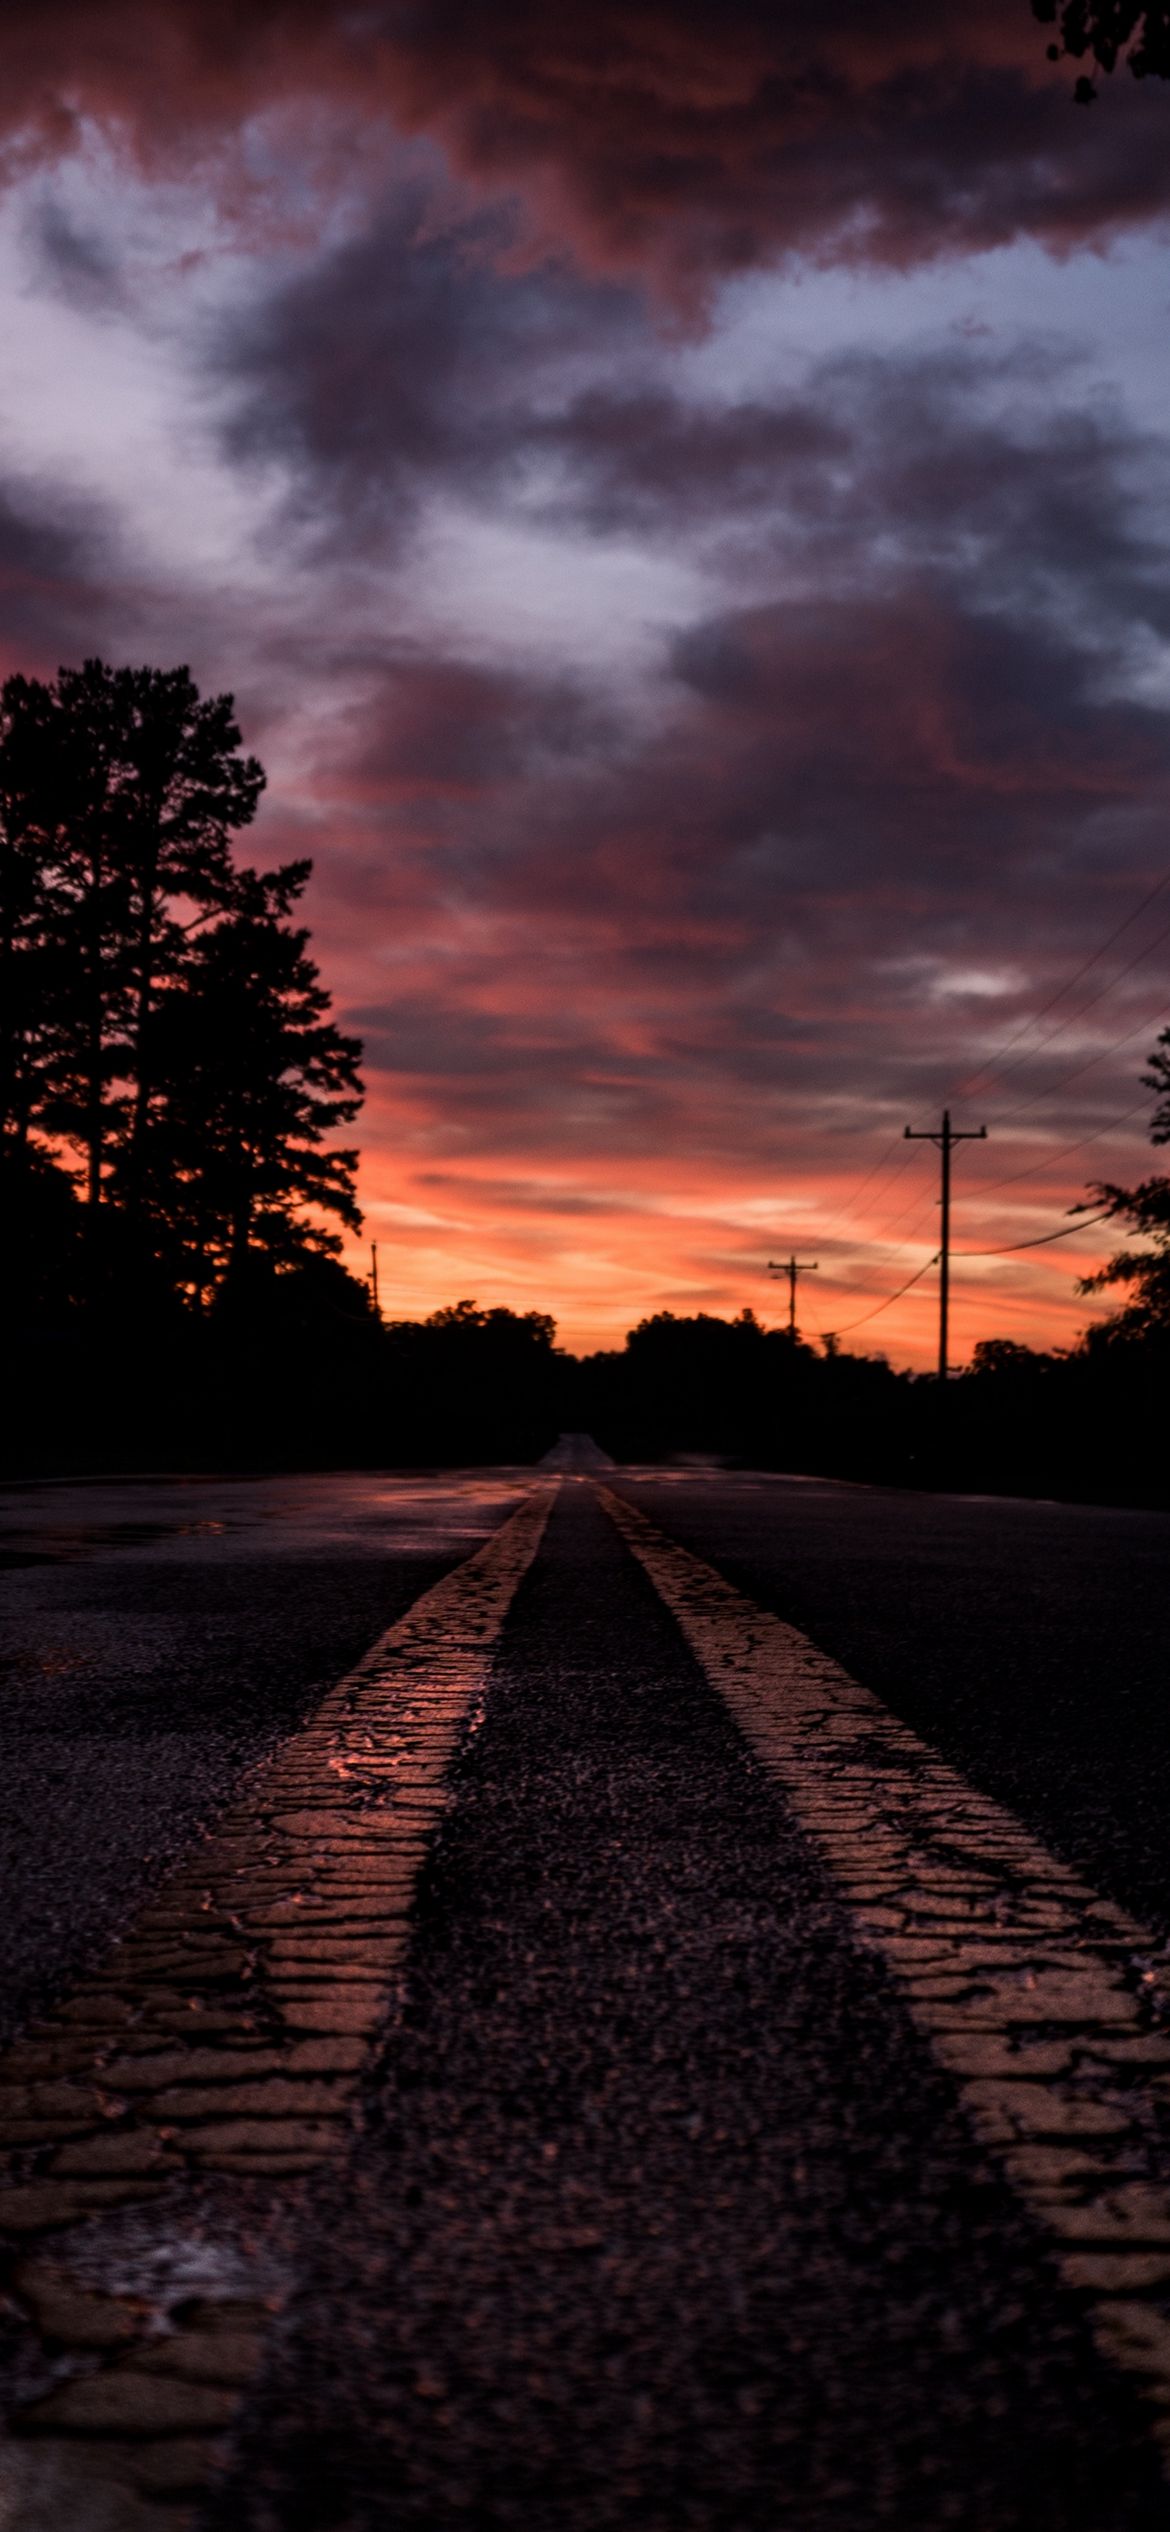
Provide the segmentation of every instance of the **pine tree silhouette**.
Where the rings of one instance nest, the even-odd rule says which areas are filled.
[[[232,910],[195,938],[183,971],[160,994],[152,1022],[147,1056],[153,1088],[141,1161],[142,1202],[170,1282],[202,1308],[214,1292],[240,1292],[253,1265],[288,1267],[309,1256],[336,1253],[341,1240],[312,1216],[326,1212],[354,1228],[360,1225],[354,1185],[358,1154],[325,1143],[335,1129],[353,1121],[361,1104],[360,1041],[341,1033],[329,1016],[329,999],[307,950],[308,933],[288,921],[312,868],[306,860],[265,875],[246,870],[236,880]]]
[[[2,1131],[19,1146],[34,1128],[82,1152],[91,1292],[102,1270],[97,1221],[115,1168],[124,1218],[131,1223],[140,1208],[146,1132],[152,1094],[148,1057],[154,999],[163,983],[182,974],[191,928],[231,902],[236,885],[229,838],[253,817],[265,777],[255,759],[242,757],[230,696],[202,700],[186,669],[112,668],[95,658],[47,683],[14,675],[0,691],[0,793],[5,952],[15,987],[5,1046]]]

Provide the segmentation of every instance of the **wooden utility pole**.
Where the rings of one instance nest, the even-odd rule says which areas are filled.
[[[797,1331],[796,1324],[796,1289],[798,1276],[801,1272],[818,1271],[819,1261],[800,1261],[792,1254],[787,1261],[768,1261],[769,1272],[786,1275],[789,1286],[789,1303],[788,1324],[790,1337],[795,1341]]]
[[[371,1244],[371,1274],[370,1279],[371,1293],[375,1314],[380,1318],[380,1310],[377,1255],[377,1242]]]
[[[950,1231],[951,1155],[954,1146],[964,1140],[986,1139],[987,1127],[959,1131],[951,1126],[949,1109],[944,1109],[940,1129],[927,1131],[904,1130],[904,1139],[928,1140],[941,1151],[941,1214],[938,1377],[940,1384],[945,1384],[948,1376],[948,1342]]]

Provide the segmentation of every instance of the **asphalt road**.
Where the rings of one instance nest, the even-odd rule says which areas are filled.
[[[295,2202],[295,2289],[245,2404],[227,2481],[202,2503],[202,2532],[636,2532],[936,2532],[1153,2532],[1170,2510],[1138,2378],[1106,2361],[1042,2223],[982,2144],[883,1959],[862,1947],[832,1877],[586,1482],[566,1485],[502,1630],[491,1689],[454,1765],[449,1806],[421,1869],[403,1978],[355,2088],[353,2144]],[[433,1484],[344,1478],[28,1497],[9,1582],[6,1807],[12,2001],[64,1990],[236,1782],[418,1591],[497,1527],[518,1497],[509,1473]],[[800,1628],[1089,1879],[1162,1927],[1170,1920],[1166,1666],[1170,1525],[1158,1515],[906,1496],[776,1478],[624,1471],[614,1488],[763,1605]],[[1155,2066],[1146,2173],[1170,2186]]]
[[[252,2418],[234,2483],[208,2522],[251,2532],[438,2532],[456,2524],[615,2532],[856,2532],[871,2525],[1018,2532],[1167,2521],[1129,2389],[1110,2380],[1007,2192],[980,2160],[889,1985],[853,1947],[828,1884],[606,1519],[584,1489],[563,1498],[516,1608],[489,1712],[458,1773],[457,1803],[424,1880],[408,1997],[370,2095],[366,2135],[326,2201],[289,2329]]]
[[[342,1475],[251,1480],[190,1479],[39,1486],[0,1491],[0,2040],[94,1958],[232,1791],[242,1770],[264,1755],[414,1597],[475,1547],[519,1499],[508,1475],[422,1481]]]
[[[1017,1500],[922,1495],[809,1480],[688,1472],[618,1478],[622,1492],[750,1595],[808,1634],[972,1779],[1038,1830],[1056,1850],[1163,1935],[1170,1933],[1170,1514]]]

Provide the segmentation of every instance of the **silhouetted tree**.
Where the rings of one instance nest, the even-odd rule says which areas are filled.
[[[453,1305],[445,1305],[430,1315],[422,1324],[458,1342],[460,1338],[473,1341],[485,1338],[508,1350],[545,1350],[553,1346],[557,1324],[551,1315],[537,1311],[517,1313],[503,1306],[482,1310],[474,1300],[462,1299]]]
[[[1031,1378],[1039,1372],[1050,1369],[1060,1358],[1050,1352],[1041,1351],[1011,1338],[994,1338],[978,1341],[974,1346],[970,1370],[961,1376],[965,1378],[988,1376],[1016,1380]]]
[[[139,1204],[152,1085],[148,1054],[154,1000],[162,982],[180,971],[191,927],[230,902],[235,884],[229,837],[253,817],[264,778],[257,761],[241,756],[230,696],[201,699],[187,670],[113,669],[93,658],[80,669],[62,669],[53,683],[11,676],[0,693],[0,784],[6,868],[3,951],[15,976],[14,1018],[5,1032],[5,1127],[18,1141],[34,1127],[81,1150],[91,1226],[102,1203],[106,1173],[117,1158],[122,1202],[132,1214]]]
[[[1079,1282],[1078,1290],[1089,1295],[1120,1286],[1130,1287],[1131,1300],[1105,1324],[1112,1337],[1136,1337],[1170,1332],[1170,1178],[1157,1175],[1128,1190],[1102,1181],[1093,1188],[1094,1200],[1106,1205],[1110,1215],[1153,1243],[1148,1248],[1124,1248],[1116,1252],[1099,1271]]]
[[[1170,11],[1162,0],[1032,0],[1033,14],[1041,24],[1056,26],[1059,38],[1048,47],[1050,60],[1090,58],[1097,68],[1110,75],[1123,57],[1134,77],[1170,78]],[[1080,77],[1073,92],[1078,102],[1092,102],[1097,93],[1091,76]]]
[[[516,1312],[504,1307],[482,1308],[473,1300],[464,1299],[433,1312],[424,1322],[392,1321],[386,1331],[396,1448],[407,1456],[427,1460],[530,1459],[546,1450],[569,1418],[566,1408],[575,1369],[555,1347],[555,1321],[543,1311]]]
[[[200,1305],[216,1290],[242,1291],[253,1260],[285,1268],[313,1254],[335,1254],[341,1240],[313,1216],[324,1212],[357,1229],[361,1219],[355,1196],[356,1150],[326,1147],[326,1137],[355,1118],[361,1104],[360,1041],[339,1031],[329,1015],[331,1002],[307,949],[308,933],[287,920],[308,879],[311,864],[303,860],[264,876],[248,870],[235,878],[232,910],[193,938],[183,966],[159,994],[147,1038],[147,1063],[152,1086],[141,1161],[141,1202],[169,1281]],[[134,1151],[129,1145],[112,1178],[118,1194]]]

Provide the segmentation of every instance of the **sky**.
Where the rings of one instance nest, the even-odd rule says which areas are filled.
[[[1110,1245],[1092,1224],[1043,1247],[1096,1177],[1129,1183],[1153,1170],[1142,1062],[1170,1012],[1170,438],[1167,357],[1170,88],[1119,73],[1085,109],[1023,0],[841,0],[566,6],[315,0],[44,0],[0,26],[0,670],[44,674],[87,656],[189,666],[204,692],[228,691],[270,783],[247,850],[261,864],[312,854],[308,916],[326,984],[365,1046],[360,1272],[376,1239],[383,1308],[410,1317],[459,1298],[552,1311],[566,1345],[607,1345],[652,1310],[784,1313],[767,1261],[798,1251],[802,1328],[922,1368],[934,1354],[937,1154],[902,1128],[988,1126],[955,1160],[953,1343],[961,1361],[980,1337],[1065,1344],[1103,1307],[1075,1290]]]

